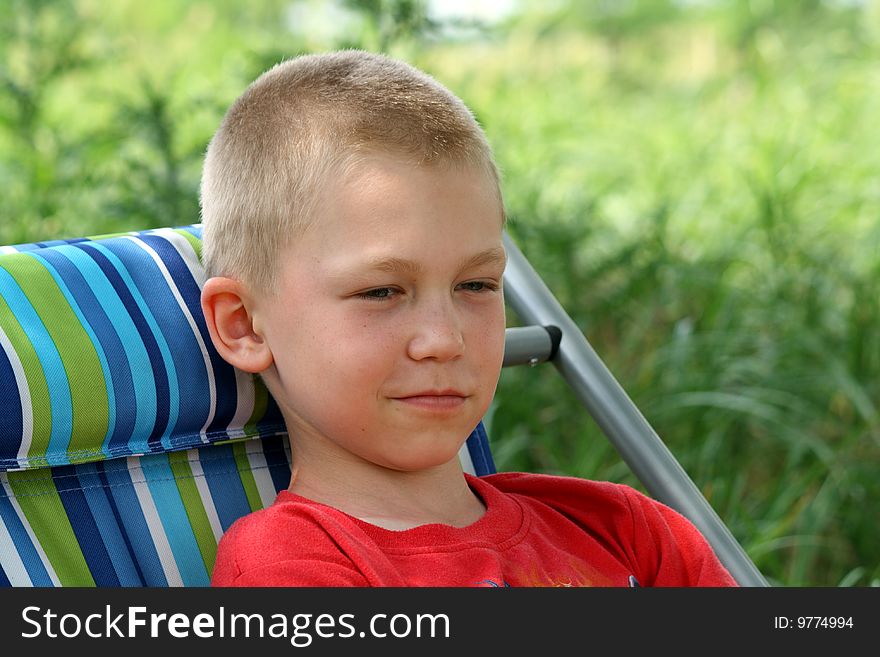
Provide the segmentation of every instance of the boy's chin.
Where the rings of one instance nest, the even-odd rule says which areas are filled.
[[[369,459],[372,463],[385,469],[403,473],[414,473],[432,470],[456,469],[461,471],[461,465],[458,456],[462,442],[456,449],[441,449],[427,450],[410,454],[403,452],[396,454],[392,457]]]

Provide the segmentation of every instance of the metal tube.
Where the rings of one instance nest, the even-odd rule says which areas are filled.
[[[682,513],[701,531],[736,581],[743,586],[769,586],[766,580],[638,409],[589,344],[581,330],[569,316],[506,232],[503,240],[509,257],[504,277],[506,301],[526,324],[555,325],[562,329],[562,340],[553,363],[635,475],[641,481],[652,496]]]
[[[541,326],[529,326],[525,327],[510,327],[505,330],[505,347],[503,361],[503,367],[522,365],[536,365],[549,360],[553,351],[553,345],[551,337],[547,330]]]

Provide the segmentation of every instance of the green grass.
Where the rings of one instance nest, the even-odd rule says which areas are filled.
[[[479,42],[449,43],[417,32],[365,31],[361,45],[383,43],[433,74],[464,98],[486,128],[502,169],[510,232],[644,414],[771,582],[791,586],[860,586],[880,584],[880,530],[874,508],[880,500],[880,245],[879,19],[855,10],[833,12],[811,2],[803,14],[783,12],[784,3],[729,2],[717,10],[668,11],[595,19],[574,3],[560,15],[524,15]],[[155,3],[119,2],[103,14],[87,1],[46,3],[15,2],[0,9],[0,185],[0,244],[196,222],[201,154],[227,105],[255,75],[279,58],[323,46],[289,34],[283,25],[284,2],[265,3],[262,15],[238,10],[235,3]],[[551,366],[504,371],[490,424],[498,467],[576,475],[639,484]]]

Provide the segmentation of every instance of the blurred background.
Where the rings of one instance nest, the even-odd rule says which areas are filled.
[[[551,0],[546,1],[272,0],[244,3],[233,0],[0,0],[0,245],[198,222],[198,187],[203,150],[230,103],[266,68],[296,54],[353,46],[397,55],[435,76],[468,103],[488,133],[503,174],[510,233],[771,584],[787,586],[880,586],[880,37],[880,0]],[[488,422],[498,467],[624,481],[644,491],[551,366],[505,371]]]

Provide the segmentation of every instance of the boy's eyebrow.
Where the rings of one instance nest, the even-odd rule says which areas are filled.
[[[464,269],[485,265],[499,264],[506,265],[506,253],[503,247],[500,246],[487,249],[475,255],[464,262],[461,269]]]
[[[396,273],[417,274],[421,272],[422,268],[420,264],[411,260],[394,257],[380,257],[365,261],[365,269],[388,273]],[[496,263],[506,264],[506,254],[503,248],[499,246],[490,248],[476,254],[463,262],[460,269],[466,269]]]

